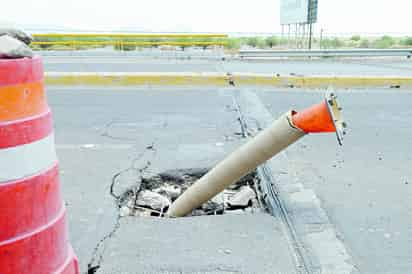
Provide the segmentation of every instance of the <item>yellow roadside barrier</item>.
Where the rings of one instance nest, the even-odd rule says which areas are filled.
[[[121,34],[87,33],[89,34],[82,33],[78,34],[74,33],[61,34],[57,33],[49,33],[45,34],[33,34],[34,41],[30,44],[33,46],[37,46],[46,48],[53,46],[67,46],[75,48],[81,46],[115,46],[122,50],[126,46],[137,47],[160,46],[180,46],[182,47],[197,46],[205,47],[210,46],[226,46],[228,35],[224,34]]]
[[[238,73],[229,74],[216,72],[206,73],[173,73],[151,72],[131,73],[127,72],[123,73],[109,72],[96,73],[92,72],[47,72],[45,78],[46,84],[53,85],[75,85],[98,86],[142,86],[146,85],[163,86],[256,86],[267,87],[290,88],[309,88],[309,89],[334,87],[337,88],[364,88],[368,87],[381,88],[389,88],[412,87],[412,77],[388,76],[280,76],[268,74]]]

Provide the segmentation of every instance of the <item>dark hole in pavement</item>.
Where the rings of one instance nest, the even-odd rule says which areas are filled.
[[[144,177],[134,186],[130,188],[121,195],[118,202],[121,217],[128,216],[144,217],[155,216],[163,216],[167,211],[171,203],[174,201],[198,179],[208,172],[208,168],[193,168],[189,169],[179,169],[162,172],[151,177]],[[248,212],[260,211],[262,207],[258,198],[257,191],[259,179],[255,170],[253,171],[229,187],[209,201],[193,211],[189,216],[216,215],[229,214],[227,213],[240,214]]]

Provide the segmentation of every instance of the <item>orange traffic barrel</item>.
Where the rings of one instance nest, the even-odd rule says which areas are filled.
[[[66,210],[61,196],[58,167],[58,162],[55,151],[51,112],[48,106],[44,89],[43,67],[41,58],[37,56],[33,58],[0,59],[0,274],[46,274],[50,273],[63,274],[79,274],[78,260],[69,244],[66,220]]]

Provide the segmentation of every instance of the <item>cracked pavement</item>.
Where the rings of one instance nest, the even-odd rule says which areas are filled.
[[[87,264],[92,261],[94,249],[106,235],[110,235],[99,248],[98,257],[103,256],[98,273],[296,273],[293,254],[279,219],[263,214],[191,218],[175,220],[151,218],[122,218],[115,233],[111,235],[118,216],[115,201],[110,194],[110,186],[114,175],[130,167],[133,160],[146,150],[146,155],[132,165],[138,169],[143,168],[149,160],[151,165],[145,172],[154,174],[163,170],[211,166],[243,142],[236,106],[233,101],[233,92],[237,88],[116,88],[48,87],[48,97],[54,115],[57,150],[60,162],[63,193],[68,209],[71,241],[80,261],[82,273],[87,272]],[[307,136],[286,151],[286,165],[279,165],[279,171],[273,176],[283,184],[289,180],[295,184],[311,190],[319,197],[318,201],[335,228],[337,237],[344,244],[360,273],[408,273],[412,267],[408,254],[412,253],[410,242],[412,238],[411,208],[412,174],[410,169],[412,158],[408,150],[411,146],[411,91],[403,89],[385,89],[381,90],[337,90],[349,128],[343,148],[338,147],[333,135]],[[323,90],[304,91],[297,89],[268,89],[253,90],[274,117],[291,108],[301,109],[320,100]],[[140,172],[125,172],[120,185],[135,181]],[[322,253],[327,245],[318,244],[318,238],[312,238],[312,250]],[[297,228],[297,231],[315,230],[313,225]],[[152,144],[157,152],[147,150]],[[311,216],[304,220],[310,224]]]
[[[90,89],[78,87],[74,89],[48,87],[48,98],[54,115],[57,150],[60,161],[63,194],[68,206],[71,242],[79,258],[82,274],[87,271],[88,265],[97,266],[96,273],[161,273],[166,272],[239,273],[257,271],[271,274],[274,268],[284,273],[295,273],[292,257],[287,251],[289,247],[278,220],[266,214],[254,214],[191,218],[176,220],[125,217],[119,220],[115,199],[109,194],[113,176],[124,170],[132,171],[122,175],[121,184],[134,184],[140,175],[135,171],[144,167],[149,160],[151,166],[143,172],[149,175],[165,170],[198,167],[210,167],[243,142],[237,112],[233,103],[233,93],[229,90],[206,89],[201,91],[190,89],[183,90],[169,89]],[[154,145],[155,150],[147,149]]]

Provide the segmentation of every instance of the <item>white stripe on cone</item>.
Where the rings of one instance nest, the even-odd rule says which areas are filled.
[[[57,162],[57,158],[55,150],[54,137],[53,133],[47,137],[35,142],[15,147],[4,149],[0,149],[0,183],[24,178],[45,171],[53,166]]]

